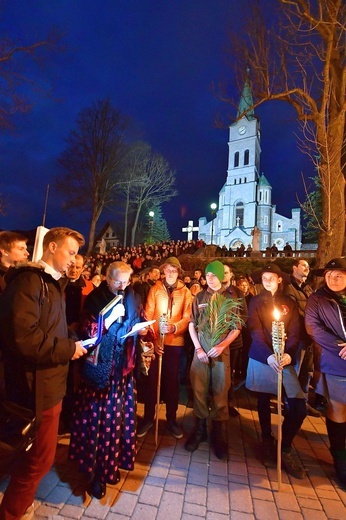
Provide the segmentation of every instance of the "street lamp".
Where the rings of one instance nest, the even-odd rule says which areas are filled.
[[[150,244],[152,241],[153,228],[154,216],[155,215],[154,211],[149,211],[149,218],[150,234]]]
[[[214,221],[217,205],[216,203],[213,203],[210,205],[212,217],[211,234],[211,245],[213,245],[213,241],[214,227]]]

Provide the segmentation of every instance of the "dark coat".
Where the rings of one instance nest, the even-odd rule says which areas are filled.
[[[338,302],[338,296],[334,293],[324,286],[311,295],[308,299],[306,308],[305,321],[306,329],[313,340],[315,349],[317,355],[316,366],[321,372],[339,376],[346,377],[346,362],[339,357],[340,348],[339,343],[346,343],[346,330],[345,319]]]
[[[43,406],[44,410],[51,408],[61,401],[65,394],[69,360],[73,357],[75,350],[75,344],[73,340],[68,338],[68,333],[65,314],[64,281],[57,281],[38,267],[10,268],[6,275],[6,288],[0,299],[0,340],[3,351],[6,391],[9,399],[25,406],[34,408],[34,384],[35,370],[43,371],[44,387]]]
[[[287,338],[285,344],[285,352],[291,356],[292,360],[291,364],[295,364],[295,356],[299,345],[300,337],[300,323],[298,309],[296,304],[292,299],[285,295],[278,293],[273,297],[270,292],[265,290],[251,299],[249,306],[249,317],[247,322],[252,338],[252,344],[249,353],[249,357],[267,365],[267,358],[273,354],[272,339],[272,323],[274,319],[273,315],[275,306],[282,314],[280,321],[283,321]],[[286,310],[286,314],[282,313]]]
[[[123,303],[125,307],[125,316],[118,321],[112,324],[109,329],[103,336],[100,344],[84,360],[83,375],[86,383],[97,388],[106,388],[110,381],[111,370],[114,370],[116,378],[120,379],[124,372],[130,371],[134,368],[135,358],[135,346],[137,335],[124,339],[122,337],[131,330],[134,325],[140,321],[140,299],[129,285],[124,292],[124,298]],[[97,322],[99,313],[115,296],[108,288],[107,283],[104,281],[87,296],[82,314],[81,327],[81,331],[86,331],[90,326],[90,324]]]

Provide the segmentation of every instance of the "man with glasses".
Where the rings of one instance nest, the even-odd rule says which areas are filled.
[[[166,404],[166,415],[169,432],[177,439],[182,438],[183,433],[176,421],[176,415],[178,407],[179,391],[179,379],[180,361],[184,343],[184,335],[187,329],[190,317],[192,298],[191,292],[178,277],[182,272],[180,261],[175,257],[168,257],[161,267],[165,278],[156,282],[149,292],[145,308],[145,320],[156,320],[153,326],[155,351],[157,355],[151,365],[149,372],[145,397],[144,418],[139,424],[137,431],[137,437],[143,437],[152,426],[154,421],[158,378],[158,357],[162,356],[161,390]],[[167,323],[159,329],[159,325],[164,315]]]

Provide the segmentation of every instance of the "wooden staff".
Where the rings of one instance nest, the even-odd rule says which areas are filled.
[[[158,370],[157,391],[156,406],[155,429],[155,445],[158,446],[158,436],[159,414],[160,399],[161,385],[162,361],[162,354],[158,356]],[[164,349],[164,343],[165,335],[164,328],[167,322],[167,318],[164,313],[159,320],[159,324],[160,338],[161,348]]]
[[[274,320],[272,323],[272,343],[277,362],[280,364],[284,353],[285,339],[284,323],[280,320],[280,314],[275,308],[274,315]],[[277,398],[278,420],[277,449],[277,465],[278,487],[279,492],[281,488],[281,456],[282,434],[282,412],[281,408],[282,398],[282,371],[280,367],[278,374]]]

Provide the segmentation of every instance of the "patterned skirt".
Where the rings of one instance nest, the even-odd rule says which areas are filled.
[[[103,482],[114,484],[118,468],[133,470],[136,453],[136,391],[132,372],[116,380],[112,374],[108,390],[100,390],[81,384],[76,399],[69,453],[69,458],[78,462],[80,471],[88,474],[90,478],[95,474]]]

